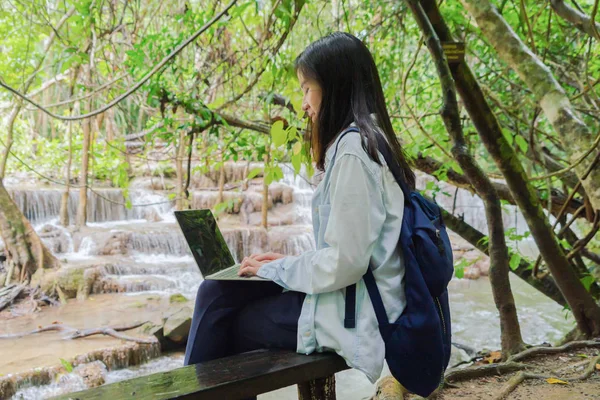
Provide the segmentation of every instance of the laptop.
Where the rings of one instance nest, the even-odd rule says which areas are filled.
[[[175,211],[175,216],[195,260],[204,279],[209,280],[236,280],[259,281],[268,281],[268,279],[256,276],[249,277],[237,276],[240,264],[236,263],[218,227],[215,219],[210,209],[202,209],[200,210],[191,210]]]

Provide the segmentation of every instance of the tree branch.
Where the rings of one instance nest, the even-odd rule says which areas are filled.
[[[572,214],[584,204],[580,201],[575,199],[569,199],[560,191],[552,189],[552,210],[553,214],[558,215],[567,200],[569,200],[568,204],[566,208],[566,212]],[[424,157],[420,154],[413,160],[416,168],[434,177],[436,172],[444,167],[444,164],[430,157]],[[475,194],[475,190],[466,177],[450,168],[447,171],[448,182],[457,187],[468,190]],[[498,194],[499,198],[512,204],[517,205],[507,185],[503,183],[493,181],[492,184]],[[539,190],[537,195],[541,198],[544,191]],[[578,215],[583,218],[586,215]]]
[[[542,293],[562,306],[566,305],[564,298],[550,275],[546,275],[541,278],[534,278],[531,273],[532,265],[522,258],[517,268],[510,271]],[[486,236],[481,232],[474,228],[463,220],[457,217],[440,207],[442,212],[442,216],[444,221],[449,228],[486,255],[489,255],[488,246],[485,240]]]
[[[550,0],[551,6],[558,16],[571,23],[574,27],[592,37],[600,40],[597,33],[600,28],[600,24],[596,22],[592,24],[592,18],[584,13],[577,10],[564,3],[564,0]],[[594,31],[594,24],[596,29]]]

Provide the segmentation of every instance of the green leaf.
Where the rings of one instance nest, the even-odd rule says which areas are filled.
[[[60,361],[61,363],[68,373],[70,373],[73,371],[73,367],[71,363],[69,361],[65,360],[62,358],[60,358]]]
[[[273,168],[272,166],[272,171],[275,182],[276,181],[283,179],[284,175],[282,170],[280,166],[274,166]]]
[[[285,144],[287,137],[287,133],[283,128],[283,121],[277,121],[272,125],[271,130],[271,135],[273,142],[274,146],[280,146],[284,144]]]
[[[294,168],[296,174],[299,174],[301,170],[302,155],[300,154],[294,154],[291,158],[291,162]]]
[[[233,8],[230,12],[231,18],[235,18],[241,16],[250,5],[252,5],[252,2],[248,2],[246,3]]]
[[[464,267],[462,266],[456,266],[455,269],[455,274],[456,278],[461,279],[464,277]]]
[[[273,175],[271,171],[269,170],[265,175],[264,177],[265,183],[267,186],[271,184],[273,180]]]
[[[509,130],[503,129],[502,131],[503,135],[509,144],[510,145],[512,146],[514,139],[510,131]]]
[[[520,135],[516,135],[515,137],[515,141],[523,153],[526,153],[528,148],[528,144],[526,140],[521,136]]]
[[[291,126],[288,128],[287,139],[289,141],[290,141],[296,138],[300,139],[300,136],[298,135],[296,126]]]
[[[87,17],[90,13],[90,6],[92,2],[92,0],[82,0],[78,2],[75,5],[76,10],[82,15]]]
[[[263,168],[257,167],[250,171],[247,177],[248,180],[252,179],[257,176],[257,175],[263,171]]]
[[[594,276],[587,274],[589,275],[587,275],[580,279],[581,282],[587,291],[589,292],[592,285],[595,281],[595,280]]]
[[[511,256],[509,263],[510,268],[514,271],[515,270],[517,269],[521,260],[521,256],[519,254],[515,253],[514,252]]]
[[[294,144],[292,147],[292,151],[294,156],[299,155],[300,155],[302,148],[302,143],[298,141],[299,142],[294,143]]]

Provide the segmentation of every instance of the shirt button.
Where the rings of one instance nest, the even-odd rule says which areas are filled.
[[[310,331],[306,331],[305,334],[305,336],[308,336],[306,337],[310,336],[311,332]]]
[[[309,298],[307,299],[306,300],[307,304],[310,304],[311,303],[311,299]]]

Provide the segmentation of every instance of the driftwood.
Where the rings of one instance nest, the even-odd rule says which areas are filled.
[[[0,289],[0,311],[2,310],[13,302],[15,298],[17,298],[26,287],[26,285],[21,285],[13,284]]]
[[[146,321],[131,324],[108,327],[93,328],[81,330],[62,324],[53,324],[46,326],[27,332],[11,334],[4,334],[0,335],[0,339],[13,339],[44,332],[53,331],[58,331],[71,333],[63,339],[76,339],[90,336],[100,334],[111,336],[123,340],[144,344],[151,344],[157,342],[156,338],[143,339],[134,337],[119,333],[121,331],[127,331],[139,327],[146,323]]]

